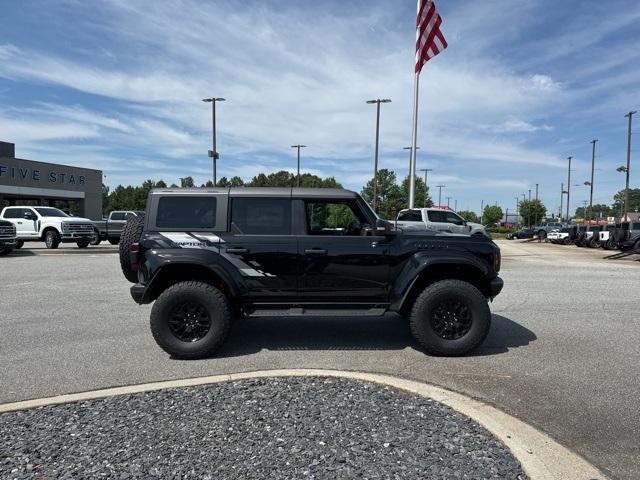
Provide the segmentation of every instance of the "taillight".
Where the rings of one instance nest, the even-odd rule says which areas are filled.
[[[132,243],[129,247],[129,261],[130,267],[132,271],[137,271],[138,269],[138,261],[139,247],[139,243],[135,242],[137,243]]]

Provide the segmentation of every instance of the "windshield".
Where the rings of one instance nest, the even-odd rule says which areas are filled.
[[[45,208],[41,207],[35,207],[35,209],[41,216],[46,217],[69,217],[69,215],[68,215],[62,211],[56,208],[46,207]]]

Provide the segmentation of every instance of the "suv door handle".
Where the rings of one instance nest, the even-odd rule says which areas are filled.
[[[327,250],[326,249],[312,248],[310,249],[305,249],[304,252],[305,254],[318,255],[325,255],[327,254]]]
[[[240,247],[235,248],[233,247],[229,248],[227,248],[226,251],[227,253],[236,254],[242,254],[249,253],[249,249]]]

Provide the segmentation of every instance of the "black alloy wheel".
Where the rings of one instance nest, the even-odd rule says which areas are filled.
[[[468,306],[463,302],[455,298],[443,299],[439,305],[435,306],[430,320],[433,330],[437,335],[446,340],[455,340],[461,338],[468,333],[471,328],[472,322],[472,317]]]
[[[171,312],[169,321],[168,322],[169,328],[175,337],[184,342],[195,342],[204,338],[211,328],[212,322],[206,308],[202,305],[192,300],[176,305]]]

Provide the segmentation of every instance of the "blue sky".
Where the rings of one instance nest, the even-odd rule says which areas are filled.
[[[335,178],[357,191],[372,174],[375,109],[364,100],[389,97],[393,102],[382,106],[380,167],[393,169],[403,178],[407,173],[411,129],[415,1],[228,1],[106,2],[0,1],[0,140],[15,142],[19,157],[99,168],[105,172],[107,185],[136,184],[147,178],[177,183],[180,176],[192,175],[199,184],[210,178],[210,106],[200,99],[214,95],[229,99],[218,108],[219,176],[251,178],[256,173],[296,168],[292,144],[304,143],[303,170]],[[566,181],[566,156],[573,155],[572,209],[589,197],[583,183],[590,175],[591,139],[598,138],[594,202],[610,203],[612,194],[623,187],[624,177],[614,169],[626,161],[626,111],[640,109],[640,2],[631,1],[439,1],[448,49],[425,66],[421,79],[418,168],[433,168],[429,184],[444,184],[443,195],[458,199],[458,209],[479,210],[481,200],[515,209],[515,197],[540,184],[540,195],[549,209],[558,210],[560,183]],[[638,165],[637,157],[632,164],[632,186],[639,186]]]

